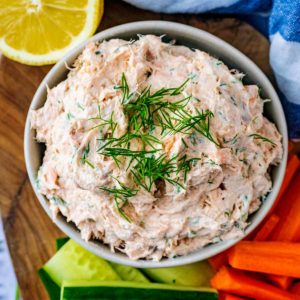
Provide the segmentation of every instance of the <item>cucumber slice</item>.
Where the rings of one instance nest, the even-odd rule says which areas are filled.
[[[122,300],[126,299],[135,300],[171,300],[216,300],[219,298],[216,290],[209,288],[200,288],[186,287],[162,284],[154,283],[139,283],[122,281],[108,282],[101,281],[89,282],[73,282],[64,281],[62,287],[60,300],[97,300],[101,299],[106,300],[112,299],[117,300]]]
[[[59,251],[62,246],[70,240],[70,238],[68,237],[63,237],[61,238],[57,238],[56,241],[56,252]]]
[[[42,269],[48,274],[57,285],[61,286],[63,280],[120,280],[119,276],[113,269],[108,262],[86,250],[72,240],[70,240],[46,263]]]
[[[48,293],[50,300],[59,300],[60,298],[60,288],[52,279],[47,273],[46,271],[41,268],[41,269],[38,270],[38,274],[44,285]]]
[[[141,270],[151,279],[156,282],[186,286],[193,286],[197,287],[202,286],[210,286],[209,281],[213,274],[213,272],[209,264],[205,261],[195,263],[176,267],[160,268],[149,268]]]
[[[121,279],[125,281],[140,282],[150,282],[148,278],[140,271],[137,269],[133,267],[122,265],[116,263],[110,262],[110,263],[115,271],[116,271],[121,278]]]

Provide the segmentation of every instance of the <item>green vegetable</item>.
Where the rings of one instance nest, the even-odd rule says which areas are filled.
[[[59,300],[60,298],[60,290],[61,292],[60,286],[56,284],[48,274],[43,268],[42,268],[38,270],[38,274],[44,285],[48,293],[50,300]]]
[[[121,265],[116,263],[110,262],[110,263],[113,268],[118,274],[121,278],[121,279],[125,281],[140,282],[150,282],[150,281],[139,269],[132,267],[124,265]]]
[[[61,286],[63,280],[120,280],[119,276],[112,268],[109,263],[97,256],[86,250],[72,240],[70,240],[46,263],[42,269],[46,272],[57,285]]]
[[[192,286],[196,287],[203,286],[210,286],[209,281],[213,274],[212,269],[206,261],[202,261],[195,263],[176,267],[162,268],[151,268],[143,269],[143,271],[148,277],[154,281],[162,283],[173,284],[183,286]]]
[[[211,288],[201,288],[183,287],[163,284],[151,283],[140,283],[121,281],[109,282],[97,281],[93,282],[71,281],[64,281],[61,290],[61,300],[94,300],[103,299],[107,300],[111,299],[118,300],[124,300],[128,299],[133,300],[151,300],[155,299],[160,300],[216,300],[218,299],[217,291]]]
[[[253,139],[260,140],[264,141],[262,142],[267,142],[273,145],[274,146],[276,146],[276,143],[275,143],[271,140],[259,134],[250,134],[249,137],[253,137]]]
[[[61,238],[57,238],[56,241],[56,251],[59,251],[61,247],[67,243],[70,239],[69,237],[63,237]]]

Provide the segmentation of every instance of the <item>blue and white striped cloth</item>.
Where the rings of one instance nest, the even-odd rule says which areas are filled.
[[[239,14],[247,21],[258,28],[263,34],[268,35],[271,43],[270,52],[270,62],[276,78],[282,103],[284,108],[288,124],[290,138],[295,139],[300,139],[300,0],[161,0],[157,1],[137,0],[124,0],[127,2],[138,7],[158,12],[171,13],[202,13],[206,12]]]

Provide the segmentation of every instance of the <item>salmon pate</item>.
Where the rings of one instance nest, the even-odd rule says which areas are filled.
[[[273,123],[263,116],[264,102],[256,85],[244,85],[242,79],[244,75],[238,71],[230,69],[221,61],[202,51],[163,42],[159,36],[145,35],[134,41],[115,39],[98,43],[89,43],[70,69],[67,79],[48,91],[44,106],[31,112],[31,127],[35,129],[37,141],[46,145],[43,161],[37,176],[37,185],[40,192],[48,198],[54,218],[59,212],[78,227],[84,240],[97,239],[108,245],[112,251],[121,251],[134,260],[140,259],[159,260],[188,254],[210,244],[242,236],[249,223],[248,216],[257,210],[272,187],[270,167],[279,163],[283,152],[280,134]]]

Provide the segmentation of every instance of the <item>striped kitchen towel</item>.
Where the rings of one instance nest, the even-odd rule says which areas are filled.
[[[158,1],[136,0],[124,0],[127,2],[138,7],[158,12],[171,13],[201,13],[206,12],[239,14],[253,25],[258,27],[261,32],[268,35],[271,43],[270,52],[270,60],[277,82],[281,99],[288,123],[289,133],[290,138],[300,140],[300,0],[162,0]]]

